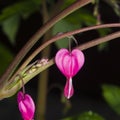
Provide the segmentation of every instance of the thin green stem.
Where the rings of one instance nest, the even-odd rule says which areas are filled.
[[[22,83],[22,91],[25,96],[25,87],[24,84],[25,86],[23,79],[21,75],[18,75]]]
[[[56,23],[60,20],[67,16],[68,15],[81,7],[86,5],[91,2],[93,1],[91,0],[77,0],[77,1],[67,8],[58,14],[49,21],[41,28],[36,32],[26,44],[17,55],[13,61],[7,69],[6,71],[0,79],[1,86],[6,82],[4,81],[8,81],[9,79],[13,74],[15,70],[25,56],[34,45],[47,30],[48,30]]]

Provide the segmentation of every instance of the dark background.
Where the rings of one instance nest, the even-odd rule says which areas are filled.
[[[109,42],[108,47],[102,51],[98,51],[98,47],[97,46],[83,51],[85,55],[85,63],[83,67],[79,72],[73,79],[74,89],[75,87],[75,92],[74,96],[70,99],[71,105],[71,109],[65,114],[62,113],[63,108],[65,107],[63,103],[61,103],[61,91],[60,89],[56,87],[52,89],[49,89],[52,85],[56,84],[62,86],[62,88],[65,84],[65,78],[59,71],[55,65],[51,66],[49,70],[50,71],[49,76],[49,77],[47,103],[46,120],[58,120],[64,117],[64,116],[75,115],[83,112],[89,110],[96,112],[106,118],[106,120],[119,120],[120,118],[109,106],[105,101],[102,96],[101,93],[102,92],[101,87],[102,84],[109,84],[120,85],[120,74],[119,70],[120,66],[120,52],[119,54],[120,48],[120,42],[119,38],[117,39]],[[21,20],[21,23],[16,40],[16,45],[14,46],[11,45],[8,39],[5,35],[1,29],[0,30],[0,37],[2,40],[1,42],[8,47],[10,51],[12,51],[15,56],[18,52],[27,41],[38,29],[42,24],[42,22],[41,17],[39,13],[34,13],[27,21]],[[17,107],[16,96],[0,101],[0,120],[11,120],[9,119],[15,120],[19,118],[20,120],[20,114]],[[119,21],[119,17],[115,15],[114,11],[111,8],[111,7],[104,3],[101,3],[100,12],[102,17],[102,21],[104,21],[104,23],[112,23],[117,22]],[[96,31],[90,31],[76,36],[76,39],[80,39],[79,45],[80,44],[89,41],[100,36],[98,34]],[[36,101],[37,85],[37,76],[26,85],[26,90],[28,94],[29,92],[35,101]],[[15,1],[9,0],[8,1],[0,0],[0,7],[1,9]],[[51,58],[52,57],[56,54],[57,50],[58,50],[54,44],[52,46]],[[92,10],[92,6],[88,5],[88,9]],[[112,29],[112,33],[114,31],[120,30],[120,29]]]

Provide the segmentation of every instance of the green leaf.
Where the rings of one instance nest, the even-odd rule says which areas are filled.
[[[107,51],[108,51],[108,47],[109,43],[107,42],[105,42],[98,45],[98,51],[104,51],[102,50]]]
[[[15,42],[16,35],[19,27],[20,21],[20,17],[17,15],[15,15],[7,19],[2,23],[2,27],[4,32],[7,36],[12,44],[16,43]]]
[[[59,21],[58,24],[57,22],[53,28],[53,32],[52,30],[53,34],[53,35],[64,32],[66,32],[79,28],[77,27],[81,27],[80,26],[73,24],[70,23],[64,20]],[[58,48],[67,48],[69,43],[68,38],[66,38],[55,42],[55,44],[56,44]]]
[[[2,44],[0,42],[0,75],[4,72],[10,62],[12,61],[13,57],[12,53]]]
[[[63,119],[61,120],[106,120],[104,118],[96,113],[91,112],[93,111],[87,111],[89,112],[85,112],[77,116],[75,116]]]
[[[65,20],[66,20],[71,23],[73,24],[82,25],[80,26],[85,25],[87,26],[94,25],[96,24],[96,19],[93,15],[93,14],[86,10],[82,8],[82,9],[76,11],[65,18]]]
[[[113,85],[103,85],[102,88],[102,93],[104,98],[114,111],[116,111],[116,113],[120,115],[120,87]]]
[[[110,42],[104,42],[106,43],[102,43],[98,45],[98,51],[105,51],[103,50],[107,51],[109,48],[108,49],[109,43]],[[110,32],[112,30],[110,28],[107,28],[103,29],[98,29],[98,32],[100,36],[104,36]]]
[[[113,8],[114,12],[115,10],[116,15],[120,17],[120,5],[119,7],[120,0],[103,0],[106,1],[108,4],[109,5]]]
[[[37,5],[40,5],[42,1],[43,0],[31,0],[33,2]],[[29,0],[29,1],[30,1],[30,0]]]
[[[17,15],[19,15],[23,17],[24,18],[26,18],[34,12],[39,10],[39,6],[40,2],[37,1],[39,0],[26,0],[24,1],[18,2],[14,4],[3,9],[0,15],[0,22],[2,22],[6,19],[7,19],[12,16]]]
[[[100,36],[104,36],[112,31],[111,30],[110,28],[105,28],[103,29],[98,29],[98,34],[99,32]]]
[[[62,4],[62,9],[64,9],[76,1],[77,0],[65,0],[63,6]]]

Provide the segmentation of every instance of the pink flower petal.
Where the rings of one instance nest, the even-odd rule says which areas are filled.
[[[83,52],[78,49],[74,49],[72,52],[73,57],[74,55],[73,62],[75,60],[73,67],[74,75],[81,69],[83,65],[85,60]]]
[[[72,95],[73,97],[74,91],[74,89],[72,83],[72,78],[70,78],[66,80],[66,84],[64,90],[64,95],[68,100]]]
[[[83,51],[81,51],[77,49],[75,49],[71,52],[70,52],[66,49],[60,49],[57,53],[55,57],[55,61],[57,66],[64,75],[69,78],[70,77],[72,77],[77,74],[78,71],[80,70],[84,63],[84,56],[82,52]]]
[[[66,56],[68,54],[68,50],[66,49],[60,49],[57,53],[55,57],[55,61],[58,67],[63,74],[64,74],[64,69],[62,63],[65,55]]]
[[[72,77],[76,75],[77,73],[82,67],[84,63],[84,54],[82,53],[83,52],[77,49],[73,49],[71,52],[66,49],[60,49],[57,53],[55,57],[55,61],[57,66],[62,73],[64,74],[67,79],[66,84],[64,89],[64,93],[65,97],[69,99],[73,94],[74,93],[74,89],[72,83]]]
[[[22,117],[24,120],[32,120],[34,116],[35,108],[35,106],[33,101],[30,95],[26,94],[25,95],[21,92],[19,92],[17,96],[19,110],[20,110]]]

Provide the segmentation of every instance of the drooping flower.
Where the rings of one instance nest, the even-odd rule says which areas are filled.
[[[22,116],[23,120],[33,120],[35,109],[35,105],[33,100],[30,95],[26,94],[22,94],[24,93],[20,91],[19,93],[18,91],[17,99],[19,111],[20,111]]]
[[[67,81],[66,79],[66,84],[64,90],[64,96],[68,98],[69,99],[74,93],[74,89],[72,83],[72,77],[76,75],[77,73],[82,67],[84,63],[84,54],[78,49],[74,49],[71,51],[66,50],[68,49],[62,48],[64,49],[60,49],[57,53],[55,57],[55,61],[57,66],[59,69],[63,74],[66,77]]]

